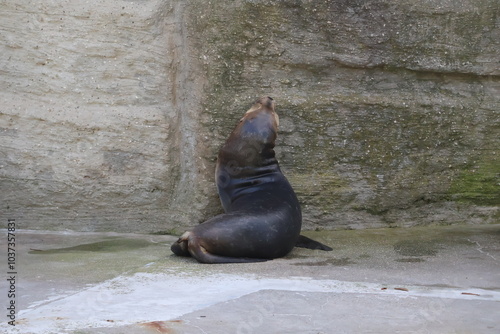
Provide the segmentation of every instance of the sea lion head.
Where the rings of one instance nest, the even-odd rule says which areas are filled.
[[[258,147],[262,145],[267,147],[274,146],[279,124],[279,118],[275,111],[275,101],[270,97],[262,97],[257,99],[251,107],[243,116],[238,124],[229,137],[227,142],[237,142],[240,149],[244,146]]]
[[[275,119],[275,124],[273,124],[274,127],[276,132],[279,125],[279,116],[276,114],[275,109],[275,103],[274,99],[268,96],[266,97],[262,97],[256,100],[250,109],[246,112],[244,117],[241,120],[241,121],[245,119],[245,116],[247,116],[247,114],[251,114],[256,112],[257,111],[267,110],[271,112]]]
[[[235,166],[235,168],[242,168],[250,166],[258,166],[269,163],[269,159],[274,159],[275,154],[273,149],[277,135],[279,122],[279,118],[275,111],[275,101],[270,97],[262,97],[257,99],[248,111],[243,116],[219,152],[218,165],[227,166]]]

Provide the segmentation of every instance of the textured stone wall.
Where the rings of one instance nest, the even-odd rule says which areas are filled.
[[[0,4],[0,177],[2,217],[15,218],[23,228],[36,228],[151,232],[164,231],[178,232],[221,211],[213,181],[216,154],[228,133],[257,96],[266,94],[275,98],[281,122],[276,151],[281,165],[303,204],[305,228],[352,228],[433,224],[499,222],[500,186],[500,29],[498,25],[500,5],[495,0],[471,1],[298,1],[149,1],[135,2],[106,0],[94,2],[7,1]]]
[[[181,2],[149,1],[138,2],[120,1],[11,1],[0,4],[1,27],[0,90],[2,104],[0,118],[0,171],[2,214],[17,219],[21,227],[34,228],[133,231],[156,231],[170,228],[173,222],[178,224],[203,218],[208,196],[198,196],[207,185],[201,186],[206,173],[195,161],[200,160],[194,139],[200,131],[193,117],[203,93],[196,90],[196,81],[189,69],[183,6]]]

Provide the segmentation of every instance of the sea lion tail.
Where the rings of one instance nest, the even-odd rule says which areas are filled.
[[[326,251],[330,251],[334,250],[332,248],[317,241],[311,239],[302,235],[300,235],[295,245],[297,247],[320,250]]]

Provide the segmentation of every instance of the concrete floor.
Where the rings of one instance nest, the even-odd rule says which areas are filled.
[[[16,230],[16,326],[9,325],[7,315],[9,282],[3,278],[0,283],[2,327],[8,333],[136,334],[145,333],[408,333],[500,333],[500,225],[482,225],[348,231],[308,232],[304,234],[332,246],[334,251],[326,252],[295,248],[286,258],[261,263],[205,265],[191,259],[172,256],[168,246],[177,238],[170,236],[105,233],[73,233]],[[7,231],[3,229],[0,242],[1,266],[7,279]]]

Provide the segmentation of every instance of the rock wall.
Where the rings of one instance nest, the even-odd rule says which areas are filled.
[[[202,183],[207,171],[200,169],[198,149],[194,138],[200,132],[193,116],[199,108],[202,92],[196,90],[196,81],[188,66],[183,2],[147,1],[136,3],[121,1],[76,2],[12,1],[0,5],[2,45],[0,86],[2,102],[0,122],[2,214],[16,219],[20,227],[82,230],[155,231],[168,229],[175,223],[202,219],[208,196],[200,196],[208,186]]]
[[[303,203],[304,228],[352,228],[461,223],[499,223],[500,185],[500,70],[498,14],[500,7],[497,1],[363,1],[166,1],[154,0],[138,2],[102,0],[95,3],[74,2],[10,1],[0,3],[0,87],[0,176],[2,221],[13,217],[22,228],[42,229],[103,230],[177,233],[221,211],[213,181],[216,153],[230,131],[255,98],[265,94],[275,97],[281,124],[276,150],[283,170]]]

